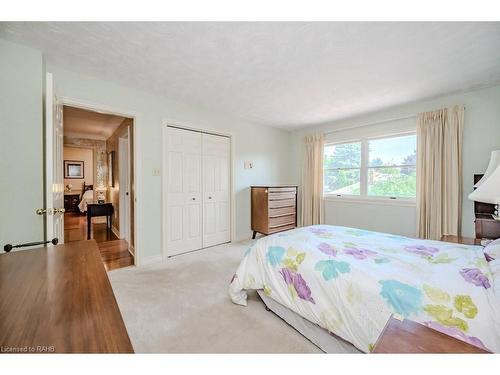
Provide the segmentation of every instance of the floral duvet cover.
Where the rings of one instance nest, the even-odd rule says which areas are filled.
[[[496,353],[500,352],[500,290],[494,290],[500,274],[495,275],[486,261],[481,246],[470,246],[437,241],[421,240],[345,227],[318,225],[293,230],[268,236],[256,241],[247,251],[231,282],[229,293],[234,303],[246,306],[246,289],[262,289],[266,295],[307,319],[351,343],[364,352],[370,352],[391,315],[395,314],[422,324],[469,343]]]

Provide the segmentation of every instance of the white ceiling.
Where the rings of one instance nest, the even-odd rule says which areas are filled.
[[[104,114],[67,106],[64,106],[63,110],[64,136],[98,140],[107,140],[121,124],[125,118],[119,116]]]
[[[141,89],[196,106],[201,106],[232,116],[267,125],[292,128],[326,122],[407,102],[500,82],[500,23],[198,23],[120,23],[101,22],[93,23],[0,23],[0,37],[39,48],[43,51],[49,64]]]

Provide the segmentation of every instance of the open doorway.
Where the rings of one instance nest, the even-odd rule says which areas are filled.
[[[110,270],[135,265],[134,246],[134,184],[133,119],[125,117],[64,105],[63,110],[63,151],[64,195],[64,242],[80,241],[90,239],[96,240],[106,269]]]

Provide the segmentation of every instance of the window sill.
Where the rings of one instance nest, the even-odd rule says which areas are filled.
[[[325,195],[324,198],[325,201],[349,203],[376,205],[395,206],[412,207],[416,207],[416,200],[409,198],[403,198],[393,199],[382,197],[371,197],[349,196]]]

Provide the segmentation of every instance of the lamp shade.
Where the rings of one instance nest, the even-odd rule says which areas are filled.
[[[500,164],[500,150],[495,150],[497,151],[492,151],[489,164],[483,176],[474,186],[476,188],[483,184],[497,168]]]
[[[479,202],[494,204],[500,204],[500,167],[497,167],[484,182],[471,193],[468,197],[471,200]]]

